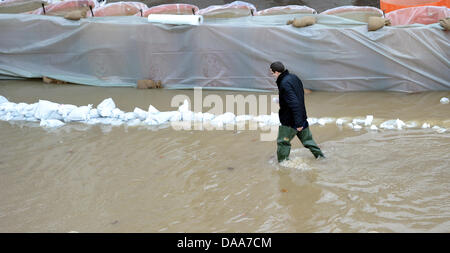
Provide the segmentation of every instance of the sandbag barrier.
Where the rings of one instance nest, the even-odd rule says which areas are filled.
[[[90,104],[86,106],[79,106],[68,104],[60,104],[45,100],[40,100],[36,103],[32,104],[10,102],[4,97],[0,95],[0,120],[5,121],[18,121],[39,122],[40,127],[51,128],[59,128],[71,122],[77,122],[92,125],[99,124],[117,126],[164,126],[171,125],[175,127],[179,126],[178,130],[186,129],[190,130],[193,128],[182,128],[197,123],[202,124],[200,128],[194,130],[224,130],[225,125],[227,130],[234,130],[234,126],[252,122],[258,125],[263,130],[273,126],[279,126],[280,124],[277,112],[270,115],[235,115],[229,112],[219,115],[215,115],[210,113],[194,112],[190,111],[188,101],[184,99],[184,103],[180,105],[177,111],[169,111],[161,112],[150,104],[147,111],[137,107],[131,112],[124,112],[118,108],[112,98],[108,98],[104,100],[95,108]],[[430,128],[438,133],[446,133],[449,129],[433,124],[425,122],[421,125],[417,122],[413,121],[405,122],[399,119],[375,119],[373,115],[366,115],[365,119],[360,117],[356,118],[344,117],[339,118],[327,117],[317,118],[309,117],[308,120],[309,125],[316,125],[323,126],[333,123],[340,128],[346,127],[358,131],[365,129],[372,132],[376,132],[384,130],[423,129]],[[440,101],[441,104],[449,104],[449,98],[443,97]]]
[[[80,18],[89,17],[124,16],[133,16],[147,17],[151,14],[194,15],[200,15],[207,19],[215,19],[232,18],[250,16],[262,16],[292,14],[311,14],[316,15],[318,11],[306,6],[296,5],[278,6],[258,11],[254,5],[243,1],[235,1],[231,3],[222,5],[214,5],[201,9],[194,5],[181,3],[173,4],[163,4],[150,7],[143,3],[139,2],[122,2],[106,3],[106,1],[96,0],[68,0],[60,2],[53,2],[50,0],[41,0],[41,7],[33,11],[24,12],[28,14],[66,16],[73,20],[78,20],[78,15],[70,12],[77,11],[81,11],[83,7],[88,7],[89,11],[86,15],[82,14]],[[387,25],[397,26],[398,25],[421,24],[428,24],[437,23],[450,16],[450,9],[445,6],[419,6],[409,5],[403,8],[385,14],[384,11],[378,8],[369,6],[342,6],[323,11],[320,15],[333,15],[360,22],[371,23],[368,31],[375,31]],[[3,6],[11,5],[15,3],[22,4],[25,0],[10,0],[0,3],[0,14]],[[384,18],[390,21],[381,26],[381,20],[373,19],[372,17]],[[308,25],[296,26],[294,27],[304,27]]]

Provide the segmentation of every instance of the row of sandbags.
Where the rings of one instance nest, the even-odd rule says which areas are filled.
[[[213,130],[234,129],[235,126],[245,127],[246,122],[256,124],[261,128],[280,125],[278,113],[265,114],[256,116],[252,115],[236,115],[230,112],[226,112],[218,115],[206,112],[194,112],[189,109],[189,103],[187,99],[180,105],[176,111],[160,111],[150,104],[147,111],[136,106],[132,112],[125,112],[118,108],[112,98],[105,99],[94,109],[92,104],[85,106],[78,106],[70,104],[61,104],[45,100],[40,100],[33,104],[9,102],[5,97],[0,95],[0,121],[17,121],[40,122],[40,127],[53,128],[58,128],[70,122],[77,122],[92,125],[99,124],[117,126],[123,125],[128,126],[160,126],[170,124],[177,129],[192,129],[195,123],[197,130]],[[370,131],[377,131],[381,129],[388,130],[398,130],[420,128],[424,129],[431,128],[439,133],[446,133],[449,129],[425,122],[421,125],[417,122],[413,121],[405,122],[397,118],[388,120],[378,119],[374,119],[374,115],[366,115],[366,118],[350,118],[346,117],[340,118],[324,117],[320,118],[308,117],[309,126],[318,125],[322,126],[333,123],[340,128],[344,126],[348,127],[356,131],[360,131],[364,128]],[[448,98],[445,97],[440,100],[446,99],[448,105]],[[381,123],[378,128],[377,123]]]
[[[132,15],[146,17],[151,14],[201,15],[205,18],[232,18],[250,16],[260,16],[290,14],[317,14],[316,10],[306,6],[295,5],[279,6],[258,11],[254,5],[243,1],[235,1],[231,3],[223,5],[213,5],[200,10],[197,6],[189,4],[166,4],[150,7],[143,3],[139,2],[121,2],[107,3],[101,0],[5,0],[0,3],[0,14],[3,6],[26,3],[30,6],[38,7],[31,11],[25,13],[31,14],[64,16],[68,13],[78,9],[84,12],[82,16],[90,17],[91,16],[99,17],[112,16],[130,16]],[[420,6],[396,10],[386,14],[385,18],[390,20],[390,24],[394,26],[398,25],[419,24],[427,24],[436,23],[440,20],[450,16],[450,9],[442,6]],[[349,19],[368,23],[370,17],[384,17],[383,11],[375,7],[365,6],[341,6],[324,11],[319,14],[338,16]]]

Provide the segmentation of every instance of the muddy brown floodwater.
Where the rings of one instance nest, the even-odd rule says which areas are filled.
[[[386,120],[399,118],[405,122],[416,122],[418,127],[400,130],[385,130],[371,131],[365,128],[356,131],[345,125],[339,127],[334,123],[310,126],[314,137],[328,158],[324,160],[314,160],[310,152],[303,148],[297,139],[292,142],[291,164],[279,166],[275,159],[276,141],[262,141],[261,136],[270,132],[265,128],[237,130],[177,130],[172,127],[89,125],[78,123],[69,123],[58,129],[41,128],[38,122],[0,121],[0,232],[297,232],[450,232],[450,104],[440,104],[440,97],[450,97],[450,91],[411,94],[386,92],[350,92],[346,93],[314,92],[306,96],[306,105],[309,118],[356,118],[374,115],[374,124],[379,125]],[[140,90],[132,88],[107,88],[76,85],[53,85],[35,81],[0,81],[0,94],[12,102],[36,103],[39,99],[78,105],[93,104],[95,108],[102,100],[112,97],[119,109],[132,112],[134,107],[147,108],[151,104],[162,111],[175,110],[170,103],[175,96],[181,94],[193,98],[193,90]],[[225,99],[225,95],[268,96],[276,93],[259,93],[216,91],[203,91],[203,96],[216,95]],[[419,127],[425,122],[448,129],[440,133],[431,128],[423,129]]]

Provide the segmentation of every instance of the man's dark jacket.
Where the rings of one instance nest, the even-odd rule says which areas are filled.
[[[308,126],[307,116],[304,101],[304,92],[302,83],[300,79],[294,74],[290,74],[288,70],[286,70],[280,74],[276,81],[279,91],[279,106],[280,104],[279,117],[281,125],[289,126],[296,129],[299,127],[307,128]]]

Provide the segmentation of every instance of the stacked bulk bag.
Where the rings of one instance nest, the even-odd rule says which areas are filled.
[[[440,20],[450,16],[450,9],[446,7],[440,6],[419,6],[417,7],[413,7],[401,9],[390,12],[386,14],[386,18],[390,19],[393,26],[398,25],[421,24],[429,24],[438,23]]]
[[[140,16],[147,17],[151,14],[163,14],[184,15],[194,15],[198,13],[199,9],[197,6],[189,4],[162,4],[164,5],[160,5],[152,7],[151,7],[143,11],[142,16],[139,12],[134,16]]]
[[[42,7],[30,12],[27,13],[31,14],[42,15],[60,16],[64,16],[74,11],[83,11],[86,15],[89,11],[90,13],[89,7],[93,9],[96,5],[96,2],[92,0],[67,0],[65,1],[52,3],[44,7]]]
[[[232,18],[248,16],[252,16],[256,14],[256,7],[252,4],[246,2],[240,1],[235,1],[229,4],[221,5],[213,5],[208,7],[204,9],[199,10],[198,14],[203,16],[205,18]]]
[[[365,6],[340,6],[342,7],[338,7],[327,10],[319,14],[330,15],[332,15],[341,17],[361,22],[369,23],[368,22],[369,17],[383,17],[383,12],[379,9],[375,7]]]
[[[316,10],[306,6],[294,5],[289,5],[285,6],[280,6],[269,8],[264,10],[258,11],[256,15],[261,16],[277,15],[290,14],[316,14],[317,12]]]
[[[380,9],[384,11],[386,13],[400,9],[413,7],[420,6],[445,6],[450,9],[450,0],[380,0]]]
[[[43,0],[6,0],[4,1],[0,1],[0,13],[22,13],[34,10],[41,7],[43,5],[41,4],[47,5],[49,1]]]
[[[115,16],[129,16],[134,15],[142,10],[142,11],[148,9],[148,7],[146,4],[139,2],[113,2],[115,3],[110,3],[103,5],[105,6],[100,6],[96,7],[93,11],[93,13],[95,17]],[[90,12],[87,16],[91,16]]]

